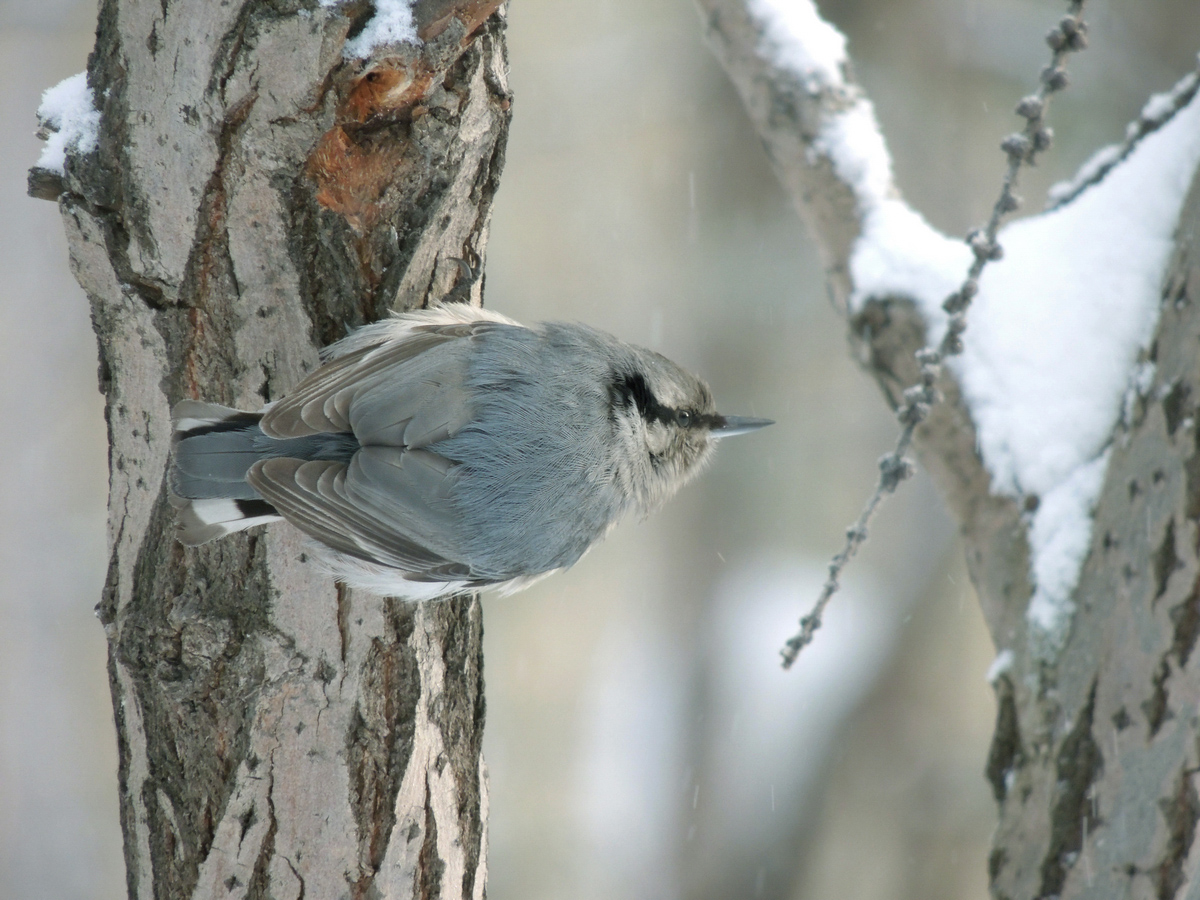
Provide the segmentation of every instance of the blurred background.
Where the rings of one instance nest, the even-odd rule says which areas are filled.
[[[725,77],[702,43],[698,17],[689,0],[518,0],[510,6],[509,50],[516,111],[488,257],[487,304],[519,319],[581,319],[664,353],[707,377],[724,412],[775,417],[776,427],[723,445],[713,468],[646,523],[627,523],[571,571],[512,599],[485,598],[492,900],[983,899],[994,804],[982,774],[995,708],[984,674],[993,654],[947,517],[926,479],[907,485],[885,509],[816,642],[789,674],[777,668],[777,650],[816,595],[825,565],[868,493],[896,429],[872,383],[848,358],[844,321],[828,302],[814,246],[787,202]],[[39,154],[34,115],[41,91],[85,66],[96,9],[88,0],[0,0],[0,441],[0,897],[18,900],[124,897],[112,727],[102,631],[93,614],[105,573],[106,440],[87,303],[72,279],[55,206],[24,197],[25,172]],[[1047,56],[1041,36],[1065,6],[1048,0],[824,0],[821,11],[848,34],[856,71],[874,99],[906,197],[938,227],[959,235],[984,217],[997,192],[1003,159],[996,147]],[[1070,61],[1073,84],[1051,113],[1058,143],[1022,186],[1031,209],[1098,146],[1118,139],[1149,93],[1165,89],[1193,65],[1200,45],[1200,5],[1193,0],[1091,0],[1091,50]]]

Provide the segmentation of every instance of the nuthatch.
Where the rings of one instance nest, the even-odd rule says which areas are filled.
[[[647,514],[701,470],[717,439],[762,428],[771,421],[719,415],[705,383],[664,357],[580,324],[548,323],[528,328],[493,312],[452,303],[361,327],[326,350],[322,364],[285,397],[253,413],[195,401],[182,401],[174,407],[174,455],[169,485],[182,543],[194,546],[255,525],[285,519],[314,539],[325,567],[342,582],[383,595],[425,600],[492,585],[510,592],[574,563],[627,512]]]

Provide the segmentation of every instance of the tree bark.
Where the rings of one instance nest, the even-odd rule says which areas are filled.
[[[998,719],[986,771],[1001,811],[989,867],[991,890],[996,898],[1143,897],[1200,897],[1200,853],[1193,851],[1200,813],[1200,654],[1193,653],[1200,630],[1200,294],[1200,177],[1193,184],[1182,212],[1150,360],[1156,367],[1152,386],[1135,401],[1133,415],[1118,424],[1086,562],[1073,597],[1076,609],[1066,643],[1049,651],[1025,625],[1032,592],[1026,517],[1013,499],[991,493],[990,478],[975,447],[975,428],[953,376],[945,371],[938,386],[945,398],[917,431],[917,451],[960,525],[972,578],[995,644],[1013,651],[1013,666],[996,680]],[[846,309],[853,286],[848,259],[862,227],[852,188],[841,180],[818,139],[827,120],[865,97],[848,72],[837,87],[808,83],[774,63],[763,49],[763,27],[741,0],[698,0],[709,42],[739,92],[779,176],[822,249],[834,299]],[[914,353],[926,344],[924,320],[908,297],[875,297],[849,319],[856,352],[895,408],[904,389],[920,380]]]
[[[318,350],[353,326],[446,297],[458,282],[457,257],[482,265],[510,119],[503,13],[498,0],[419,0],[413,9],[422,44],[379,47],[370,60],[343,60],[343,45],[376,11],[360,0],[329,9],[302,2],[104,0],[87,76],[103,114],[98,150],[68,157],[65,177],[35,169],[30,191],[59,198],[74,272],[91,301],[110,439],[109,572],[98,611],[105,628],[120,755],[121,814],[130,898],[482,897],[485,891],[487,791],[481,748],[484,714],[481,612],[477,596],[424,605],[378,599],[338,587],[309,562],[300,532],[281,524],[190,550],[177,543],[164,489],[174,401],[197,398],[253,409],[284,394],[318,363]],[[482,283],[460,283],[454,298],[482,302]]]

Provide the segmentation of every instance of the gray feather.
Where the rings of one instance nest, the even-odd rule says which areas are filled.
[[[476,406],[471,424],[454,436],[429,448],[462,465],[453,500],[462,534],[469,535],[471,567],[499,579],[525,576],[573,564],[628,506],[616,483],[613,435],[605,386],[611,381],[610,362],[628,357],[627,346],[584,326],[547,324],[536,329],[496,329],[478,337],[481,347],[473,357],[467,384]]]
[[[265,412],[262,424],[265,433],[274,438],[298,437],[321,432],[354,431],[365,443],[384,438],[383,431],[416,416],[435,397],[422,389],[426,386],[460,383],[470,348],[464,345],[445,351],[445,345],[461,343],[461,328],[448,326],[444,328],[431,327],[415,332],[406,339],[379,346],[370,346],[339,357],[317,369],[290,394]],[[365,422],[361,424],[354,422],[356,409]]]
[[[351,500],[347,486],[347,466],[343,463],[326,461],[304,462],[294,459],[279,458],[256,463],[248,479],[265,499],[319,540],[337,550],[355,557],[418,573],[447,566],[451,561],[431,550],[420,541],[406,536],[394,527],[404,516],[397,516],[396,510],[359,496]]]

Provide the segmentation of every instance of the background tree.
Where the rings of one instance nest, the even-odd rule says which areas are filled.
[[[1016,177],[1052,139],[1044,119],[1049,98],[1067,85],[1066,59],[1087,46],[1083,0],[1074,0],[1045,37],[1052,53],[1036,91],[1016,105],[1025,127],[1002,142],[1010,167],[989,230],[971,233],[972,273],[897,199],[871,107],[851,77],[840,34],[818,18],[813,4],[701,0],[708,38],[743,98],[777,172],[820,243],[835,300],[848,311],[862,356],[904,422],[916,422],[917,447],[960,524],[971,574],[999,656],[990,675],[998,694],[998,720],[986,771],[1002,813],[988,869],[994,897],[1190,896],[1200,861],[1192,852],[1200,806],[1194,779],[1198,768],[1197,668],[1188,666],[1200,628],[1200,448],[1196,428],[1200,322],[1199,72],[1149,103],[1122,145],[1092,159],[1073,183],[1052,194],[1050,208],[1030,229],[1004,231],[1017,251],[1005,260],[993,241],[996,220],[1017,208]],[[1084,437],[1091,411],[1069,403],[1047,427],[1002,419],[996,400],[1033,419],[1072,391],[1075,371],[1089,371],[1098,357],[1103,368],[1081,388],[1086,396],[1100,394],[1115,372],[1129,391],[1095,403],[1110,434]],[[1019,458],[1029,436],[1034,454],[1062,434],[1081,457],[1052,478],[1040,471],[1056,464]],[[1128,344],[1114,353],[1108,341],[1122,310],[1141,304],[1158,314],[1153,335],[1131,317]],[[963,315],[972,332],[961,364],[954,356]],[[1152,233],[1175,238],[1171,256],[1150,240]],[[918,356],[925,345],[943,350],[933,365]],[[885,493],[894,489],[885,455],[880,484]],[[978,292],[990,306],[972,318],[970,305]],[[1106,308],[1104,293],[1118,284],[1116,309]],[[1031,377],[1049,389],[1025,399]],[[1021,330],[1015,341],[994,333],[1007,327]],[[1076,331],[1055,329],[1056,321],[1081,325]],[[981,384],[995,377],[999,399]],[[924,380],[945,398],[920,389]]]

